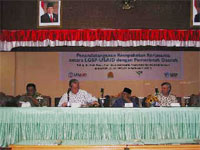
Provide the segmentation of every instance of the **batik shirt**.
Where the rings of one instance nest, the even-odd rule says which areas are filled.
[[[175,96],[170,94],[166,97],[166,95],[165,97],[162,93],[158,95],[157,95],[159,102],[160,106],[170,106],[172,102],[173,103],[177,103],[177,100]]]
[[[69,96],[69,101],[70,105],[72,103],[77,103],[86,104],[94,102],[92,101],[97,101],[97,99],[87,92],[83,90],[79,89],[78,93],[75,94],[70,91]],[[61,107],[63,103],[66,103],[64,102],[68,103],[68,93],[65,93],[60,100],[60,103],[59,101],[58,107]]]

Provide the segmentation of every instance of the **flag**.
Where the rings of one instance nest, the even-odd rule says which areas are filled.
[[[40,2],[40,15],[43,15],[45,13],[44,8],[44,1],[42,0]]]
[[[197,10],[197,0],[194,0],[194,5]]]
[[[200,0],[194,0],[194,6],[196,9],[197,11],[200,7]]]

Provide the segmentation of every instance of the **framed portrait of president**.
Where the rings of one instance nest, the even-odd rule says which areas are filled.
[[[200,0],[191,0],[191,26],[200,26]]]
[[[38,28],[53,27],[61,27],[61,0],[38,0],[38,18],[37,16],[38,24]]]

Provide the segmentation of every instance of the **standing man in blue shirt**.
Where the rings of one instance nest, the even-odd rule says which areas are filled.
[[[136,102],[136,98],[131,97],[131,94],[132,90],[128,88],[124,88],[124,89],[120,98],[118,98],[112,106],[113,107],[124,107],[125,105],[125,103],[133,103],[133,107],[138,107],[138,104]]]

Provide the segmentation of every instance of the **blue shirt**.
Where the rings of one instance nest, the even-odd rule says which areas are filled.
[[[112,106],[113,107],[124,107],[125,103],[127,103],[123,98],[119,98],[119,100],[118,98]],[[138,104],[136,102],[136,98],[130,98],[131,102],[132,100],[133,106],[134,107],[138,107]]]

